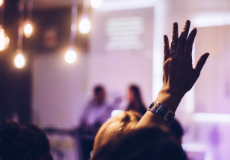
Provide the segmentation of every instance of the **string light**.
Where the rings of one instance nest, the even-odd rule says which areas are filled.
[[[33,0],[28,0],[28,7],[27,8],[28,12],[27,10],[28,13],[24,27],[24,34],[26,38],[29,38],[31,35],[33,31],[33,27],[30,22],[31,22],[32,12],[33,4]]]
[[[16,55],[14,59],[14,64],[16,68],[21,69],[25,66],[26,62],[24,55],[23,57],[22,46],[23,35],[23,31],[24,25],[23,27],[24,15],[24,0],[20,0],[19,3],[19,23],[20,21],[19,26],[18,32],[17,45],[18,49],[16,51]]]
[[[2,26],[4,21],[4,4],[3,6],[4,0],[0,0],[0,51],[2,51],[6,49],[9,45],[10,40],[6,33],[5,32],[5,31]]]
[[[74,63],[77,59],[77,55],[73,48],[74,48],[76,35],[77,31],[77,0],[72,0],[71,17],[71,29],[70,38],[69,40],[70,46],[68,50],[65,55],[65,61],[68,63]]]
[[[70,49],[66,52],[65,57],[65,61],[68,63],[73,63],[77,60],[77,56],[76,52],[72,49]]]
[[[83,34],[88,34],[90,32],[91,28],[91,24],[86,14],[84,14],[81,19],[80,23],[79,24],[79,32]]]
[[[9,45],[10,40],[8,36],[6,34],[3,28],[2,27],[1,25],[0,28],[0,51],[2,51],[6,49]]]
[[[25,58],[22,53],[22,51],[18,49],[16,52],[16,55],[14,60],[14,64],[16,68],[21,69],[25,66],[26,62]]]
[[[25,34],[26,38],[29,38],[31,36],[33,29],[32,24],[31,26],[30,22],[26,22],[25,26],[24,27],[24,36]]]
[[[103,0],[91,0],[90,3],[91,7],[94,8],[100,8],[102,6],[103,2]]]
[[[5,46],[5,37],[4,30],[2,29],[0,29],[0,50],[4,50]]]
[[[0,6],[4,5],[3,4],[3,0],[0,0]]]

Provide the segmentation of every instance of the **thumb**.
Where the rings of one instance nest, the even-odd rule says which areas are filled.
[[[194,69],[195,69],[195,76],[196,80],[197,80],[204,65],[206,61],[209,56],[209,53],[206,53],[202,55],[199,59]]]

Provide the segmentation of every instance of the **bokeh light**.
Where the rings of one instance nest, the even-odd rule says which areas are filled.
[[[26,23],[26,25],[24,27],[24,34],[28,39],[30,37],[33,31],[33,28],[31,24],[30,23]]]
[[[3,28],[0,26],[0,51],[5,50],[9,45],[10,40],[8,36],[6,34]]]
[[[94,8],[100,8],[102,6],[103,2],[103,0],[91,0],[90,3],[91,7]]]
[[[4,5],[3,4],[3,0],[0,0],[0,6]]]
[[[65,55],[65,61],[68,63],[74,63],[77,59],[77,54],[72,50],[68,50]]]
[[[26,62],[25,57],[23,55],[21,50],[17,50],[16,53],[17,53],[15,59],[14,60],[14,64],[16,68],[21,69],[25,66]]]
[[[88,34],[91,30],[91,24],[87,16],[85,15],[83,15],[79,24],[79,32],[83,34]]]

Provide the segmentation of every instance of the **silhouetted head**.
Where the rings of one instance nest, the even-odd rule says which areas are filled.
[[[173,119],[175,120],[171,123],[170,122],[169,129],[168,127],[170,133],[171,133],[172,138],[180,145],[182,144],[182,139],[183,133],[184,135],[183,129],[181,125],[177,119]]]
[[[17,123],[13,121],[9,120],[4,120],[0,125],[0,150],[1,160],[52,160],[52,157],[50,153],[50,146],[49,141],[44,131],[43,131],[35,125],[31,124],[25,125],[26,126],[21,126]]]
[[[128,112],[124,112],[116,116],[109,119],[100,129],[97,134],[94,142],[93,155],[92,160],[153,160],[186,160],[187,157],[181,146],[176,143],[172,140],[170,138],[165,130],[161,128],[155,127],[148,127],[140,129],[135,129],[136,125],[142,116],[135,112],[129,111]]]
[[[102,85],[98,85],[94,87],[94,102],[97,104],[105,103],[104,102],[106,98],[106,95],[104,87]]]

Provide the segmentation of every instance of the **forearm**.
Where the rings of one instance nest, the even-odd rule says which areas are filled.
[[[170,90],[163,88],[162,88],[159,93],[155,101],[153,102],[158,102],[162,104],[168,108],[175,113],[176,110],[183,96],[183,94],[174,93],[170,93]],[[168,125],[168,123],[162,118],[158,115],[155,114],[150,111],[147,111],[140,121],[138,123],[136,126],[136,128],[148,127],[155,126],[159,126],[167,127]]]

